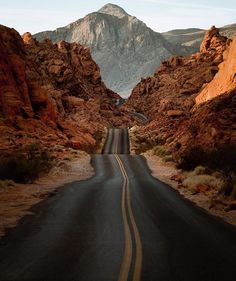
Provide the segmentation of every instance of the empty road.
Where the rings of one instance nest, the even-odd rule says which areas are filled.
[[[66,185],[58,194],[33,208],[35,215],[24,218],[19,225],[0,241],[0,281],[49,281],[145,281],[236,281],[236,232],[235,228],[210,215],[190,202],[184,199],[170,187],[152,177],[145,160],[142,156],[129,156],[129,143],[127,130],[110,129],[102,155],[92,155],[92,164],[96,173],[91,179]]]

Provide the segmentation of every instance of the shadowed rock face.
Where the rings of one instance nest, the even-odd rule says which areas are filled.
[[[5,116],[11,117],[12,116],[25,114],[29,117],[33,117],[33,112],[29,96],[29,92],[26,80],[26,68],[25,61],[26,55],[24,51],[24,45],[19,34],[13,29],[8,29],[4,27],[0,26],[0,69],[0,115]]]
[[[75,148],[91,150],[96,144],[95,133],[103,130],[104,126],[123,125],[130,121],[114,106],[114,102],[119,96],[107,88],[102,81],[99,68],[96,63],[92,60],[89,49],[75,43],[71,44],[63,41],[54,44],[49,40],[39,43],[28,33],[24,34],[22,39],[15,30],[0,25],[0,140],[0,148],[4,150],[27,144],[38,142],[47,145],[58,144]],[[118,116],[113,115],[113,111],[115,111]]]
[[[234,131],[235,123],[235,91],[231,91],[220,99],[210,101],[199,107],[196,104],[195,99],[199,100],[202,94],[198,95],[202,90],[211,89],[214,93],[214,80],[218,77],[222,78],[221,73],[232,78],[230,74],[228,76],[223,72],[231,68],[235,70],[233,54],[235,50],[234,41],[230,47],[227,38],[219,34],[219,30],[214,27],[207,32],[201,46],[201,52],[185,57],[174,57],[167,61],[163,62],[161,66],[156,71],[154,76],[142,80],[134,89],[124,108],[137,111],[146,114],[150,121],[145,127],[141,128],[139,132],[141,136],[148,136],[147,141],[153,146],[157,144],[165,144],[177,159],[192,147],[200,147],[205,149],[209,149],[226,144],[235,144],[236,140]],[[227,48],[226,54],[230,54],[231,59],[225,61],[225,65],[222,69],[223,53]],[[218,72],[218,66],[220,63],[220,71]],[[216,93],[221,91],[216,88]]]
[[[97,12],[88,15],[82,19],[54,31],[43,32],[33,35],[40,41],[46,38],[50,38],[54,42],[62,40],[69,42],[76,42],[90,47],[94,60],[97,62],[101,69],[102,76],[107,86],[119,93],[129,94],[132,88],[137,84],[141,77],[145,77],[153,74],[157,66],[164,60],[171,56],[174,52],[172,45],[166,41],[160,33],[156,33],[135,17],[129,15],[121,8],[115,5],[108,4]]]

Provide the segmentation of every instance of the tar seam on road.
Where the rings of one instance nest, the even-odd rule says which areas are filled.
[[[115,129],[115,132],[117,135],[115,139],[116,140],[115,145],[114,152],[112,153],[118,153],[119,138],[120,136],[120,130]]]
[[[125,249],[123,259],[120,270],[118,281],[127,281],[128,279],[131,264],[132,256],[132,246],[131,231],[128,222],[127,212],[125,206],[126,206],[125,202],[127,202],[128,209],[128,213],[131,223],[134,234],[134,238],[136,249],[136,253],[134,270],[133,274],[132,281],[140,281],[141,276],[142,264],[142,247],[140,235],[137,227],[132,209],[131,205],[131,201],[129,183],[129,179],[122,161],[119,156],[115,154],[116,159],[120,168],[124,180],[122,192],[122,202],[121,202],[125,233]]]

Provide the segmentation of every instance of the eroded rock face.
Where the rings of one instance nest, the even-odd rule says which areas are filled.
[[[25,62],[26,56],[24,49],[24,45],[19,35],[16,31],[12,29],[8,29],[0,25],[0,94],[0,115],[1,115],[10,119],[16,115],[26,115],[29,117],[33,117],[33,112],[29,96],[29,92],[26,80],[26,66]]]
[[[225,167],[229,156],[235,154],[236,144],[236,92],[234,89],[233,91],[226,93],[204,103],[195,108],[194,112],[190,115],[188,119],[184,120],[178,127],[175,134],[175,141],[169,142],[168,146],[174,154],[177,159],[191,158],[193,163],[199,161],[199,158],[204,157],[204,152],[208,153],[211,151],[218,150],[218,156],[221,153],[221,163],[216,163],[217,166],[225,162]],[[231,165],[236,165],[236,160],[231,161]],[[177,142],[179,146],[175,146]],[[211,159],[212,161],[217,160]]]
[[[224,58],[223,62],[219,65],[219,71],[214,78],[212,82],[207,85],[206,86],[200,93],[197,97],[196,99],[196,103],[199,104],[203,102],[205,102],[212,99],[217,96],[221,95],[236,89],[236,36],[233,41],[227,49],[224,54]]]
[[[49,146],[57,144],[90,151],[96,144],[96,134],[107,126],[121,125],[122,121],[124,126],[131,121],[130,117],[126,116],[113,105],[119,96],[107,88],[102,81],[99,68],[96,63],[92,60],[89,49],[75,43],[70,44],[62,41],[54,45],[49,39],[39,44],[28,32],[22,37],[14,30],[0,25],[0,145],[1,149],[10,149],[25,144],[38,142]],[[119,116],[112,114],[114,110],[119,111]]]

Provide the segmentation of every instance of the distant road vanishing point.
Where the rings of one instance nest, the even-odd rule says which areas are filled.
[[[96,173],[91,179],[70,184],[63,187],[57,195],[41,203],[33,209],[35,215],[25,217],[17,227],[9,232],[7,236],[0,240],[0,281],[123,281],[236,281],[236,229],[217,218],[212,216],[181,196],[169,186],[153,178],[143,156],[129,154],[129,138],[127,129],[109,129],[107,139],[101,155],[92,155],[92,164]]]

